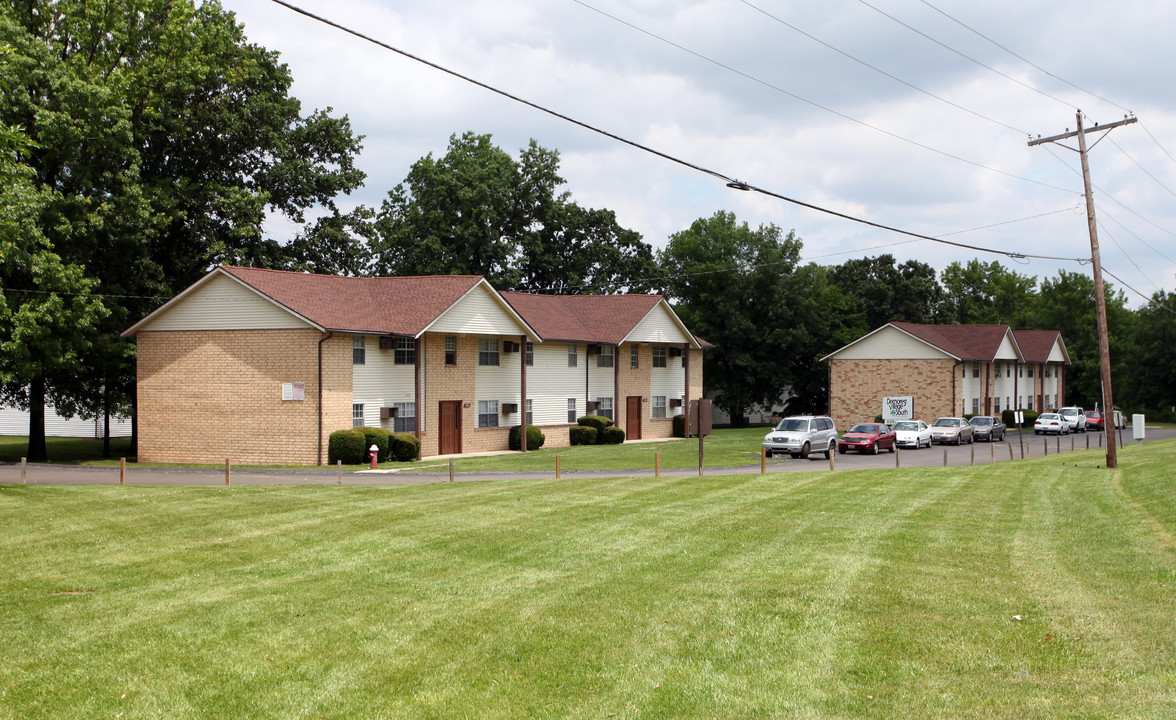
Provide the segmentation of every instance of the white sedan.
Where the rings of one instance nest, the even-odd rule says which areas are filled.
[[[932,444],[932,430],[925,422],[914,420],[908,421],[899,421],[894,424],[894,430],[896,434],[896,444],[900,447],[917,449],[925,446],[930,448]]]
[[[1065,434],[1069,434],[1070,430],[1069,423],[1060,415],[1056,413],[1042,413],[1037,419],[1035,423],[1034,430],[1035,434],[1044,434],[1055,433],[1059,435]]]

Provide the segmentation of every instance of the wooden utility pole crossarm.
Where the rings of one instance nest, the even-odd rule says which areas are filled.
[[[1091,247],[1096,312],[1097,332],[1099,344],[1100,373],[1103,392],[1103,413],[1113,416],[1114,406],[1111,379],[1107,317],[1096,222],[1085,137],[1087,133],[1111,129],[1136,122],[1136,118],[1132,117],[1107,125],[1096,125],[1091,128],[1083,128],[1082,112],[1077,111],[1077,131],[1029,141],[1029,146],[1052,142],[1072,137],[1078,138],[1087,212],[1088,228]],[[1106,451],[1106,463],[1108,470],[1117,467],[1117,453],[1113,439],[1112,423],[1104,425],[1104,432],[1108,433]]]

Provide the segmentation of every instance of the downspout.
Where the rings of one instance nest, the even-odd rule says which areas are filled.
[[[318,341],[317,360],[317,372],[318,376],[317,381],[317,416],[318,433],[317,444],[317,465],[323,465],[322,450],[323,424],[323,388],[322,351],[323,343],[333,336],[333,332],[328,331],[327,335]]]
[[[682,411],[688,422],[689,416],[690,389],[689,391],[690,347],[687,343],[683,352],[684,384],[684,395]]]
[[[423,360],[422,356],[424,347],[421,337],[413,339],[415,343],[414,356],[414,400],[416,416],[414,426],[414,435],[417,440],[417,460],[421,459],[422,450],[420,441],[422,420],[424,413],[422,405],[422,374]]]
[[[951,384],[952,388],[952,411],[951,413],[954,417],[955,413],[954,408],[957,400],[957,396],[954,370],[956,366],[963,367],[964,365],[962,359],[953,365],[952,372],[952,380]],[[960,387],[962,393],[962,379]]]
[[[520,413],[521,417],[520,430],[520,448],[523,453],[527,452],[527,385],[526,381],[527,377],[527,335],[521,335],[520,340],[522,352],[520,353],[521,361],[520,381],[521,387],[520,398],[521,402]]]
[[[585,358],[585,403],[584,407],[586,416],[588,413],[588,409],[590,401],[590,373],[589,369],[590,361],[590,353],[588,353],[586,345]]]
[[[614,425],[620,419],[619,386],[619,381],[621,361],[620,345],[616,345],[614,351]],[[627,415],[627,407],[626,409],[626,417]]]

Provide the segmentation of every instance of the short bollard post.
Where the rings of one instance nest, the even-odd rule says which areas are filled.
[[[1075,439],[1073,435],[1071,435],[1071,451],[1075,451]]]
[[[1090,436],[1088,431],[1086,434],[1085,432],[1085,437],[1086,449],[1089,450],[1090,448],[1090,442],[1089,440]]]
[[[337,484],[341,485],[342,481],[341,460],[337,460]]]
[[[1011,461],[1015,460],[1014,459],[1013,449],[1010,442],[1008,445],[1010,460]],[[1023,453],[1023,449],[1022,447],[1022,451]]]
[[[761,446],[761,474],[766,473],[766,449]]]
[[[1098,435],[1098,447],[1101,449],[1103,446],[1103,437],[1105,434],[1105,432],[1100,432]]]
[[[1060,447],[1060,434],[1056,437],[1055,446],[1055,454],[1057,454],[1061,452]]]
[[[989,443],[990,451],[990,463],[995,463],[995,451],[991,439]]]
[[[660,477],[660,452],[655,453],[655,477]]]
[[[21,459],[21,484],[26,484],[27,462],[27,458],[23,457]]]
[[[835,458],[837,453],[832,448],[829,452],[829,470],[834,472],[835,468]]]
[[[561,464],[560,455],[556,453],[555,460],[556,465],[555,468],[555,476],[557,480],[561,479]]]
[[[455,482],[454,471],[454,463],[453,458],[450,458],[448,462],[449,468],[449,482]]]
[[[948,451],[946,447],[944,447],[943,452],[943,467],[946,467],[948,464]]]
[[[895,463],[895,467],[898,468],[900,467],[900,461],[899,457],[902,453],[898,447],[896,442],[894,447]]]
[[[125,485],[126,467],[126,460],[123,456],[120,460],[120,485]]]
[[[230,483],[230,462],[229,458],[225,458],[225,484],[227,487]]]
[[[970,466],[974,466],[975,462],[975,447],[973,442],[970,446]]]
[[[1043,439],[1043,456],[1048,456],[1048,438],[1043,436],[1042,441]]]

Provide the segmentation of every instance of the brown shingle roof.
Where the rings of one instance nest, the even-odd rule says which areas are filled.
[[[280,305],[326,329],[335,331],[416,336],[483,279],[479,276],[373,277],[347,277],[241,267],[221,266],[219,269],[243,282]]]
[[[633,329],[662,299],[662,295],[617,295],[603,296],[575,295],[561,296],[532,294],[516,292],[503,292],[503,296],[515,310],[539,335],[545,341],[582,342],[618,345]]]
[[[1055,330],[1013,330],[1014,334],[1019,345],[1026,362],[1035,363],[1043,363],[1047,362],[1055,344],[1060,337],[1060,332]]]
[[[1003,339],[1011,329],[1008,325],[1000,324],[987,325],[983,324],[969,325],[935,325],[900,322],[892,322],[891,325],[963,360],[993,361]]]

